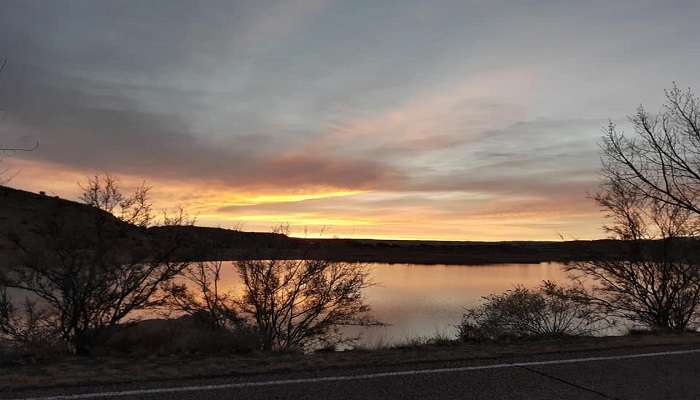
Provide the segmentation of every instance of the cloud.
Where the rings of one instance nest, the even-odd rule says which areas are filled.
[[[117,173],[129,184],[145,178],[156,186],[159,205],[185,203],[202,216],[202,223],[217,225],[242,219],[258,230],[285,220],[311,224],[335,224],[347,235],[459,238],[555,238],[555,231],[573,231],[599,236],[596,208],[585,196],[596,188],[599,130],[607,118],[618,119],[640,102],[653,106],[672,79],[697,88],[697,41],[693,41],[700,4],[683,1],[668,5],[622,1],[611,4],[531,2],[521,4],[456,2],[439,7],[422,2],[408,0],[398,7],[390,2],[313,0],[273,1],[129,1],[105,4],[87,0],[43,2],[6,0],[0,13],[0,57],[10,61],[0,80],[0,107],[7,110],[0,132],[3,143],[42,143],[37,151],[3,162],[20,173],[12,184],[74,196],[76,182],[82,175],[102,171]]]
[[[410,186],[413,190],[456,190],[479,191],[495,194],[555,195],[572,188],[587,189],[598,179],[597,172],[599,168],[598,143],[601,128],[606,120],[554,120],[540,119],[532,121],[520,121],[502,129],[487,131],[471,142],[451,149],[438,155],[453,160],[449,167],[429,170],[414,176]]]
[[[224,138],[212,139],[193,131],[189,123],[179,115],[143,112],[137,103],[126,96],[118,97],[120,86],[93,83],[59,76],[42,76],[35,70],[32,76],[39,79],[21,79],[2,130],[13,135],[36,138],[41,144],[40,149],[24,157],[91,171],[107,171],[148,177],[210,182],[240,187],[330,187],[359,189],[375,187],[387,179],[400,175],[393,168],[376,160],[337,154],[307,153],[295,151],[293,140],[278,136],[261,134],[234,133]],[[98,93],[111,93],[106,97]]]
[[[531,228],[518,228],[535,236],[535,225],[543,237],[554,238],[554,231],[566,231],[566,221],[597,213],[585,194],[595,186],[596,140],[602,120],[542,120],[506,123],[507,119],[499,120],[500,129],[468,129],[461,136],[429,131],[410,131],[406,142],[398,135],[374,143],[374,134],[347,132],[355,142],[360,141],[371,151],[359,152],[348,149],[310,151],[316,138],[312,135],[303,138],[242,132],[216,138],[196,133],[190,123],[178,115],[140,111],[140,104],[117,86],[49,75],[41,79],[21,81],[25,90],[19,90],[3,128],[10,132],[40,139],[41,148],[28,156],[35,164],[21,173],[26,178],[64,169],[74,171],[67,183],[73,189],[79,172],[109,171],[130,176],[132,180],[144,178],[161,187],[161,205],[175,202],[187,204],[204,224],[245,224],[252,229],[265,230],[276,223],[289,222],[297,226],[335,226],[347,233],[359,229],[367,235],[389,235],[389,231],[404,237],[415,237],[420,226],[431,226],[437,221],[444,226],[423,234],[446,238],[449,226],[455,235],[478,235],[476,230],[454,226],[459,224],[488,226],[500,220],[500,225],[479,232],[484,237],[498,237],[495,231],[506,233],[505,226],[531,223]],[[401,148],[400,154],[415,154],[426,159],[414,165],[417,159],[401,162],[377,158],[390,145]],[[342,146],[351,139],[339,138],[335,146]],[[446,164],[430,158],[450,160]],[[419,168],[423,161],[431,168]],[[557,218],[561,223],[545,222]],[[402,113],[410,120],[411,112]],[[425,114],[415,116],[419,121]]]
[[[409,156],[418,153],[440,150],[473,141],[486,131],[503,128],[523,117],[526,110],[522,105],[526,103],[533,85],[534,77],[531,71],[512,69],[489,71],[475,74],[467,79],[427,93],[418,93],[401,104],[368,118],[339,122],[310,146],[315,150],[326,151],[341,146],[346,149],[369,152],[378,157]]]

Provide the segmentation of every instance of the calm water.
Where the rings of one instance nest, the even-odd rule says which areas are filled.
[[[460,319],[465,307],[477,304],[483,296],[493,293],[500,293],[518,284],[527,287],[537,287],[544,279],[563,283],[568,277],[559,263],[525,264],[501,264],[474,266],[446,265],[388,264],[368,264],[370,279],[377,284],[365,290],[366,299],[372,308],[372,316],[389,325],[379,327],[346,329],[346,333],[352,336],[360,335],[359,344],[368,347],[397,344],[419,337],[431,337],[437,334],[450,336],[456,333],[454,326]],[[227,263],[223,266],[221,289],[239,294],[241,287],[238,275],[232,263]],[[147,314],[134,316],[145,318],[155,317]]]
[[[528,287],[538,286],[544,279],[559,282],[566,280],[567,276],[558,263],[526,264],[505,264],[474,266],[443,265],[391,264],[368,264],[372,280],[377,285],[366,290],[366,298],[372,309],[372,315],[389,326],[346,330],[351,334],[361,334],[360,344],[369,347],[401,343],[413,338],[438,334],[455,335],[454,325],[460,320],[464,307],[477,304],[483,296],[493,293],[500,293],[518,284]],[[224,286],[235,291],[240,287],[238,279],[231,265],[225,267]]]

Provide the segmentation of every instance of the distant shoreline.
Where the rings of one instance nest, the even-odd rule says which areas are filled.
[[[614,240],[544,241],[503,241],[499,242],[368,239],[314,239],[291,237],[274,233],[247,232],[218,228],[190,226],[141,228],[132,225],[130,229],[134,235],[146,235],[157,239],[159,235],[168,234],[170,229],[177,229],[192,245],[183,251],[179,258],[199,261],[214,260],[233,260],[249,258],[295,258],[306,257],[349,262],[370,262],[400,264],[432,264],[465,265],[558,262],[583,261],[611,255],[621,255],[625,253],[626,243]],[[20,235],[30,234],[28,221],[38,221],[59,215],[71,215],[70,221],[88,220],[101,211],[81,203],[26,191],[0,186],[0,253],[13,250],[6,239],[11,232]]]

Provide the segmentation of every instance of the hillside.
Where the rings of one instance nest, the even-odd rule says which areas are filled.
[[[157,238],[174,230],[185,236],[192,249],[197,248],[196,258],[205,259],[223,258],[227,259],[250,258],[289,258],[307,256],[345,261],[401,263],[434,263],[457,264],[502,263],[532,263],[548,261],[565,261],[595,258],[603,254],[620,253],[625,246],[623,242],[609,240],[556,242],[515,241],[511,242],[476,242],[356,239],[311,239],[291,238],[280,234],[248,232],[206,227],[155,227],[144,230],[134,226],[120,226],[135,235],[145,235]],[[72,201],[0,186],[0,254],[9,255],[12,251],[12,245],[8,238],[12,234],[23,236],[36,235],[35,228],[39,222],[58,216],[79,226],[95,218],[96,214],[109,219],[111,224],[125,224],[100,210]],[[183,253],[183,257],[192,257],[192,251]]]
[[[162,236],[171,233],[174,229],[192,245],[190,250],[196,248],[198,252],[204,249],[210,251],[210,256],[221,253],[217,250],[223,247],[227,249],[243,246],[249,248],[256,247],[258,243],[273,244],[277,247],[289,247],[284,243],[290,239],[282,235],[263,233],[252,233],[205,227],[156,227],[145,229],[126,223],[99,209],[77,202],[46,195],[0,186],[0,254],[4,259],[12,255],[15,249],[11,237],[19,237],[25,240],[38,240],[48,221],[70,225],[70,229],[89,235],[95,233],[92,225],[97,220],[105,221],[105,226],[124,235],[139,239],[153,238],[157,240]]]

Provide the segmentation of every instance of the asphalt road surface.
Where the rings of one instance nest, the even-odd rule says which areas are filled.
[[[417,368],[360,369],[278,375],[267,375],[254,378],[233,378],[131,385],[114,385],[106,387],[79,387],[0,394],[0,398],[56,400],[63,399],[146,399],[150,400],[173,399],[191,400],[214,399],[403,399],[673,399],[700,399],[700,348],[676,348],[625,350],[585,353],[569,353],[508,359],[454,362]]]

